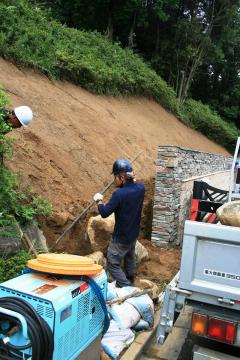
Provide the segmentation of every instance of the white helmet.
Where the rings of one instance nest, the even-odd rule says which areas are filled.
[[[27,106],[19,106],[14,109],[14,112],[19,121],[22,125],[23,127],[27,127],[32,120],[33,116],[33,114],[31,108]]]

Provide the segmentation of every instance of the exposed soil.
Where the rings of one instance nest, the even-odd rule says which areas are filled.
[[[14,159],[7,165],[20,174],[22,183],[26,186],[30,186],[34,191],[50,201],[54,207],[54,214],[50,220],[40,219],[43,230],[50,247],[54,244],[56,239],[71,222],[92,200],[92,196],[106,186],[111,179],[111,165],[116,158],[125,158],[132,159],[139,151],[143,151],[134,165],[137,178],[143,180],[147,188],[143,216],[141,238],[149,238],[151,231],[151,220],[154,186],[155,166],[158,145],[176,145],[215,153],[228,154],[225,149],[209,140],[204,136],[193,130],[188,128],[172,115],[155,102],[144,98],[116,98],[94,95],[68,82],[52,82],[44,76],[27,69],[20,69],[0,58],[0,82],[6,89],[11,99],[12,106],[27,105],[32,107],[34,114],[34,121],[28,129],[21,129],[15,130],[8,136],[14,136],[16,140]],[[179,251],[174,249],[170,250],[160,250],[152,247],[146,243],[151,255],[151,260],[140,266],[139,270],[145,275],[157,279],[160,271],[162,278],[167,280],[178,266]],[[90,215],[96,214],[96,209],[92,208],[85,219],[59,244],[57,250],[84,255],[90,252],[90,245],[85,235],[86,222]],[[110,189],[105,198],[112,194]]]
[[[137,278],[144,278],[152,281],[158,285],[160,289],[163,289],[166,284],[170,281],[177,272],[179,270],[181,251],[179,247],[167,248],[162,248],[154,247],[149,240],[145,239],[141,239],[141,243],[147,248],[149,255],[149,260],[143,262],[138,266],[137,271]]]

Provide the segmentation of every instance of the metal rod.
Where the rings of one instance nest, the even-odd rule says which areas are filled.
[[[126,295],[119,298],[114,299],[112,300],[106,301],[106,304],[110,306],[116,304],[116,303],[119,304],[130,298],[134,297],[138,297],[149,293],[151,292],[153,288],[147,288],[149,289],[141,290],[136,290],[131,293]]]
[[[54,250],[57,245],[62,239],[79,221],[87,212],[95,203],[95,202],[93,199],[87,206],[72,223],[70,226],[66,228],[62,234],[55,242],[55,243],[51,249],[52,250]],[[109,189],[114,182],[114,179],[112,179],[104,189],[102,189],[100,193],[103,194]],[[143,151],[140,151],[134,158],[131,162],[132,163],[136,160]]]

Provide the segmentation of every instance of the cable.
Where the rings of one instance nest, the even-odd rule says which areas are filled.
[[[14,311],[22,315],[25,319],[27,323],[28,329],[28,334],[30,341],[30,345],[32,349],[32,360],[51,360],[53,352],[53,335],[51,330],[49,326],[45,320],[41,317],[38,314],[35,310],[30,304],[23,300],[18,298],[12,297],[5,297],[0,299],[0,306],[7,309]],[[0,359],[7,360],[17,358],[24,356],[21,350],[28,348],[29,344],[25,346],[18,346],[14,345],[9,342],[8,341],[5,345],[2,340],[0,348]],[[9,316],[8,320],[18,325],[20,324],[19,320],[13,317]],[[5,354],[2,352],[4,350]],[[3,316],[6,318],[6,315]]]

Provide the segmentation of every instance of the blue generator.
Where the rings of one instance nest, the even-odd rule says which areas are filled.
[[[72,360],[81,359],[95,360],[100,358],[95,355],[90,355],[87,351],[92,343],[96,348],[96,340],[99,346],[104,325],[105,315],[99,297],[89,281],[82,277],[50,274],[36,271],[32,271],[0,284],[0,359],[53,360]],[[94,281],[104,299],[106,299],[107,285],[107,279],[104,269],[96,275],[88,278]]]

